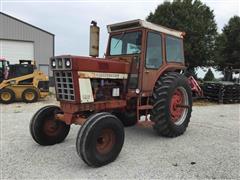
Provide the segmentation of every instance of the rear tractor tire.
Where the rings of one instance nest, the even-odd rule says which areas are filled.
[[[3,88],[5,89],[0,90],[0,103],[7,104],[13,103],[15,100],[15,95],[14,91],[8,88]]]
[[[22,94],[22,100],[27,103],[32,103],[37,101],[39,97],[37,90],[33,89],[29,89],[31,88],[24,90]]]
[[[115,116],[106,112],[98,113],[93,115],[89,117],[80,129],[77,136],[76,145],[76,149],[78,154],[87,165],[95,167],[99,167],[110,163],[116,159],[120,152],[122,148],[124,141],[124,128],[122,124],[119,119]]]
[[[168,137],[177,137],[185,132],[190,120],[192,109],[192,97],[191,90],[188,84],[186,77],[178,73],[174,72],[169,72],[159,78],[155,85],[152,98],[152,102],[153,108],[151,112],[151,119],[154,123],[153,127],[156,132],[160,135]]]
[[[32,137],[38,144],[46,146],[47,145],[52,145],[57,143],[61,143],[67,136],[69,132],[70,128],[70,125],[68,125],[61,121],[56,120],[55,117],[55,113],[57,112],[61,112],[60,108],[56,106],[50,105],[51,106],[46,106],[38,110],[33,116],[30,122],[30,132]]]

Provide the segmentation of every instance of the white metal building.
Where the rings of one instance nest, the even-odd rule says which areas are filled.
[[[54,56],[54,34],[51,33],[30,24],[8,15],[4,13],[0,12],[0,57],[3,57],[8,60],[11,64],[18,63],[19,59],[31,60],[35,60],[38,68],[48,75],[50,75],[49,68],[49,58]]]

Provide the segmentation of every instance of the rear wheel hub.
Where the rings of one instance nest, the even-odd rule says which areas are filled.
[[[173,94],[170,105],[170,110],[172,122],[178,125],[182,124],[184,121],[185,120],[188,109],[187,110],[188,102],[188,96],[186,90],[182,87],[178,87]]]

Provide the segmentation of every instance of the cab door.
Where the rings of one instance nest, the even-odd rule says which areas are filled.
[[[147,37],[145,51],[145,64],[143,68],[142,83],[142,91],[145,92],[151,92],[152,88],[152,84],[154,84],[155,77],[156,77],[160,68],[163,64],[164,63],[163,52],[164,52],[163,45],[163,38],[161,33],[152,31],[148,31],[147,33]]]

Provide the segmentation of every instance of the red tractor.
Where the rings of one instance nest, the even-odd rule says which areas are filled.
[[[30,131],[33,138],[39,145],[51,145],[62,142],[69,133],[71,123],[81,125],[77,136],[76,147],[78,154],[87,165],[97,167],[105,165],[115,160],[120,152],[124,142],[124,126],[129,126],[137,124],[141,116],[149,117],[146,121],[150,120],[151,124],[158,135],[169,137],[177,137],[185,132],[190,120],[192,109],[192,94],[188,79],[183,74],[185,69],[184,60],[183,39],[184,33],[171,29],[140,20],[135,20],[109,25],[108,24],[109,39],[107,48],[105,58],[97,58],[98,52],[99,28],[94,21],[90,27],[90,57],[75,56],[69,55],[56,56],[50,59],[50,64],[54,74],[56,94],[57,99],[60,103],[60,107],[54,106],[47,106],[38,110],[32,118],[30,125]]]

